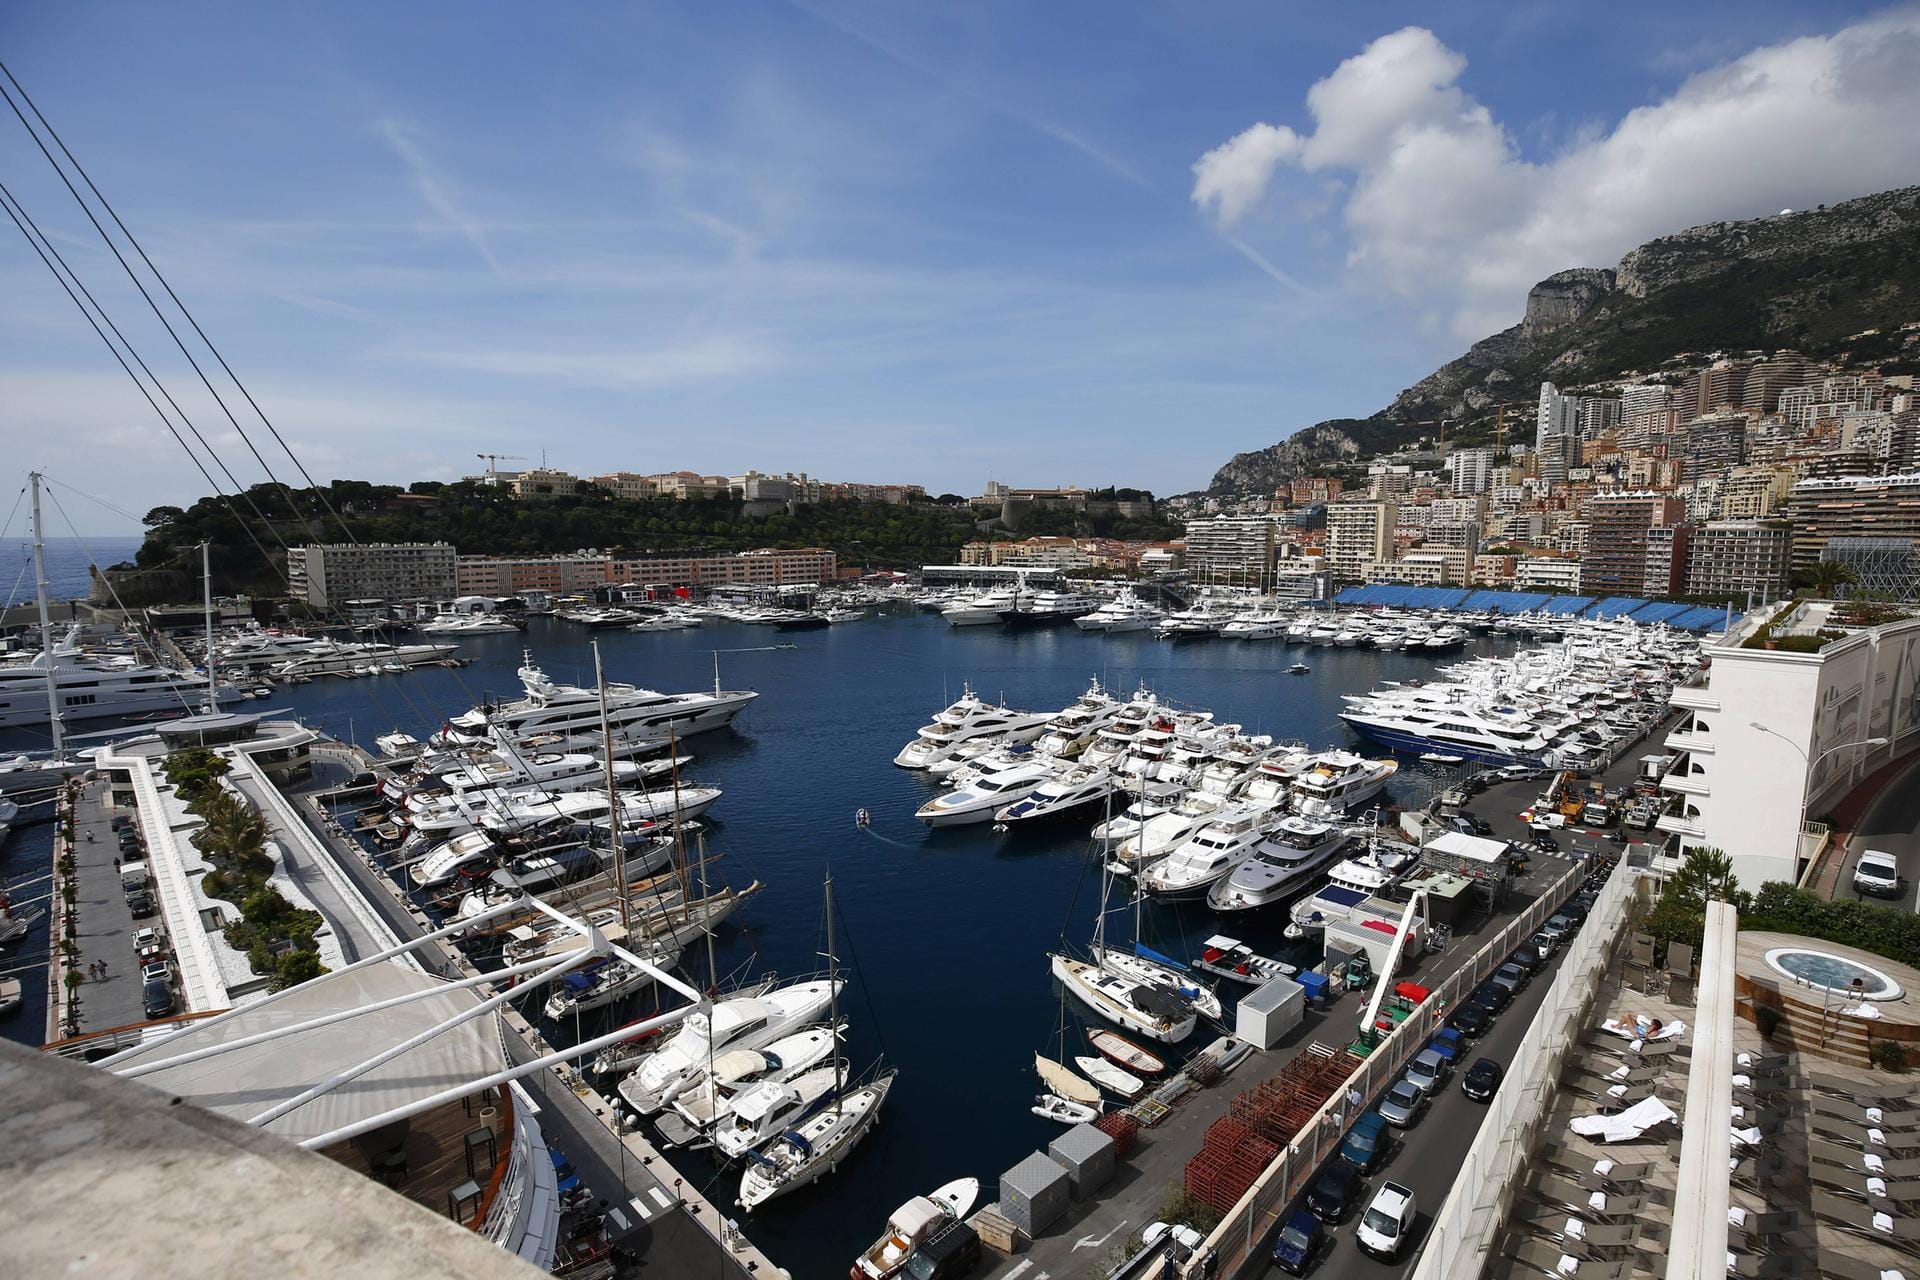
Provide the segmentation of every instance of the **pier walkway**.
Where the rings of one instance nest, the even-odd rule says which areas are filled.
[[[49,1026],[49,1040],[67,1034],[91,1032],[144,1021],[143,988],[133,942],[134,933],[145,924],[158,924],[158,915],[145,921],[134,920],[121,886],[117,836],[113,829],[106,783],[92,783],[81,789],[75,806],[73,836],[75,901],[72,926],[66,932],[79,950],[74,962],[84,976],[97,961],[105,964],[105,978],[87,977],[71,1003],[70,1029]],[[23,892],[21,902],[50,907],[54,881],[50,879]],[[55,968],[65,969],[54,956]]]

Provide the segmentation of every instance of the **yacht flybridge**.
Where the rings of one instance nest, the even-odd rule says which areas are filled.
[[[603,738],[599,691],[552,681],[527,653],[518,672],[526,696],[513,702],[477,707],[451,719],[431,740],[436,747],[453,747],[486,743],[491,731],[499,731],[520,742],[538,734],[556,736],[560,748],[599,749]],[[758,695],[751,691],[723,691],[717,687],[711,692],[663,693],[626,683],[608,683],[605,692],[608,730],[618,744],[665,744],[673,735],[682,738],[727,727]]]
[[[1310,767],[1301,771],[1294,781],[1293,807],[1305,817],[1337,818],[1380,793],[1398,770],[1398,762],[1391,760],[1370,760],[1350,752],[1334,750],[1315,758]]]
[[[1254,909],[1284,900],[1307,889],[1312,880],[1349,842],[1347,831],[1331,823],[1301,816],[1290,816],[1281,820],[1253,855],[1226,878],[1215,882],[1208,891],[1207,904],[1217,911],[1228,912]]]
[[[1014,710],[1005,706],[988,703],[973,692],[970,686],[963,686],[963,696],[936,715],[932,723],[921,727],[917,735],[893,760],[897,766],[912,769],[925,769],[967,744],[983,740],[994,743],[1028,741],[1039,736],[1050,718],[1048,714]]]

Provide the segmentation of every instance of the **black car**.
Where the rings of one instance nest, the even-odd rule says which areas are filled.
[[[1533,833],[1533,842],[1538,849],[1548,852],[1557,852],[1560,846],[1557,840],[1547,831],[1543,829],[1536,829]]]
[[[1479,986],[1469,998],[1469,1003],[1483,1008],[1489,1016],[1495,1015],[1504,1009],[1510,1001],[1512,992],[1490,981]]]
[[[1462,1079],[1461,1090],[1469,1098],[1479,1102],[1489,1102],[1498,1088],[1504,1073],[1502,1066],[1490,1058],[1481,1058],[1474,1062]]]
[[[165,1017],[174,1013],[174,996],[165,979],[156,978],[146,982],[143,991],[143,1004],[145,1016],[151,1019]]]
[[[903,1269],[904,1274],[912,1280],[953,1280],[970,1274],[978,1267],[981,1254],[981,1243],[975,1229],[963,1221],[952,1221],[934,1232],[909,1257]]]
[[[1485,1033],[1492,1023],[1492,1013],[1486,1007],[1473,1003],[1470,999],[1454,1010],[1447,1018],[1447,1025],[1467,1036],[1477,1038]]]
[[[143,891],[137,891],[128,895],[126,900],[134,919],[144,919],[154,915],[154,906],[150,895]]]
[[[1310,1186],[1303,1200],[1304,1206],[1323,1222],[1333,1225],[1343,1220],[1365,1189],[1359,1170],[1345,1160],[1334,1160],[1328,1164]]]
[[[1520,945],[1509,957],[1509,963],[1520,966],[1530,975],[1537,972],[1544,961],[1541,951],[1531,943]]]
[[[1577,922],[1585,922],[1595,899],[1589,894],[1581,893],[1573,896],[1561,907],[1559,913]]]

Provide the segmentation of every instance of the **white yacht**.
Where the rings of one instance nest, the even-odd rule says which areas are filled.
[[[1150,821],[1166,814],[1178,805],[1187,793],[1187,789],[1177,784],[1165,783],[1145,783],[1122,788],[1121,795],[1133,797],[1125,811],[1106,818],[1092,829],[1091,838],[1098,847],[1113,848],[1137,836]]]
[[[492,865],[499,858],[499,845],[491,834],[483,831],[467,831],[433,848],[410,868],[410,878],[418,888],[433,889],[452,883],[464,871]]]
[[[1016,592],[1013,604],[1000,612],[1000,621],[1012,628],[1049,627],[1071,622],[1096,610],[1101,602],[1091,596],[1075,591],[1042,590],[1028,594]]]
[[[140,663],[128,657],[88,655],[79,646],[80,627],[74,626],[49,655],[44,649],[28,660],[0,665],[0,728],[46,726],[49,721],[48,669],[50,665],[63,723],[160,711],[187,712],[204,708],[208,698],[206,676]],[[219,684],[216,693],[221,702],[237,701],[247,696],[229,684]]]
[[[1001,614],[1015,605],[1015,594],[1012,588],[1000,588],[955,601],[939,611],[950,626],[995,625],[1001,623]]]
[[[1075,625],[1083,630],[1119,634],[1146,630],[1156,625],[1165,615],[1163,611],[1140,600],[1130,587],[1122,590],[1118,596],[1091,612],[1075,618]]]
[[[1322,754],[1294,779],[1293,806],[1298,813],[1307,817],[1337,818],[1380,793],[1398,770],[1398,762],[1390,759],[1370,760],[1350,752],[1334,750]]]
[[[1553,744],[1526,717],[1489,714],[1469,705],[1438,706],[1412,700],[1384,697],[1363,699],[1338,714],[1342,720],[1363,737],[1391,749],[1416,754],[1436,753],[1460,755],[1484,763],[1541,766],[1549,763]]]
[[[713,1146],[725,1157],[738,1160],[763,1143],[797,1124],[834,1090],[838,1081],[845,1077],[847,1064],[842,1060],[812,1069],[792,1079],[761,1081],[746,1088],[733,1099],[728,1115],[713,1128]]]
[[[457,652],[457,645],[447,644],[392,645],[335,641],[322,639],[299,655],[272,668],[270,673],[275,680],[289,680],[326,674],[362,673],[369,667],[378,670],[395,663],[403,668],[441,661]]]
[[[1049,718],[1048,714],[1016,710],[984,701],[966,685],[960,698],[937,714],[932,722],[920,728],[916,737],[895,756],[893,762],[902,768],[923,769],[948,756],[958,747],[981,740],[995,743],[1031,740],[1039,736]]]
[[[1025,799],[1054,777],[1052,766],[1044,761],[1030,761],[983,775],[969,784],[929,800],[916,811],[915,817],[931,827],[951,826],[990,821],[998,810],[1017,800]]]
[[[1104,1018],[1129,1031],[1163,1043],[1180,1043],[1191,1035],[1197,1024],[1197,1012],[1191,1003],[1150,982],[1122,975],[1100,965],[1058,953],[1049,956],[1051,973],[1077,1000]]]
[[[1277,810],[1259,806],[1237,805],[1224,810],[1140,874],[1138,881],[1143,891],[1162,897],[1187,897],[1203,894],[1214,882],[1228,876],[1253,855],[1279,818]]]
[[[490,730],[499,729],[517,741],[536,735],[557,735],[559,745],[598,749],[602,742],[601,695],[596,688],[555,683],[527,655],[517,672],[526,696],[513,702],[477,707],[455,717],[431,741],[441,748],[487,742]],[[617,743],[660,743],[675,735],[682,738],[727,727],[758,695],[751,691],[725,691],[667,694],[626,683],[609,682],[605,687],[608,724]]]
[[[994,813],[995,822],[1002,824],[1034,824],[1071,815],[1103,800],[1117,788],[1118,780],[1112,771],[1101,766],[1076,763],[1066,765],[1025,797],[1004,806]]]
[[[650,1115],[668,1106],[679,1094],[703,1082],[708,1065],[726,1050],[759,1048],[822,1019],[841,985],[836,981],[817,980],[798,983],[757,995],[720,1000],[713,1005],[711,1020],[701,1012],[689,1015],[661,1048],[649,1056],[619,1087],[620,1096],[641,1115]]]
[[[1233,619],[1222,628],[1221,635],[1225,638],[1252,641],[1281,638],[1286,632],[1290,623],[1287,615],[1269,612],[1260,612]]]
[[[1194,790],[1185,793],[1165,811],[1146,820],[1135,834],[1121,837],[1114,854],[1123,870],[1138,871],[1160,860],[1204,825],[1218,817],[1228,802],[1224,797],[1204,791]]]
[[[607,817],[610,809],[604,791],[584,790],[555,795],[541,791],[510,795],[480,815],[477,825],[501,834],[511,834],[559,825],[584,823]],[[666,789],[650,793],[620,793],[620,824],[623,829],[634,829],[647,822],[692,821],[713,805],[722,794],[718,788],[683,785],[676,790]]]
[[[557,1021],[611,1005],[652,985],[655,979],[647,970],[617,957],[569,974],[559,980],[542,1008],[546,1016]],[[644,944],[636,939],[626,944],[658,969],[667,969],[678,963],[681,947],[668,943]]]
[[[1136,941],[1130,953],[1096,943],[1091,948],[1092,959],[1105,970],[1123,977],[1142,982],[1173,995],[1200,1015],[1217,1021],[1222,1017],[1223,1007],[1216,993],[1196,980],[1186,966]]]
[[[1038,738],[1034,740],[1035,750],[1054,758],[1069,759],[1078,755],[1092,743],[1099,731],[1120,715],[1124,704],[1106,692],[1096,677],[1090,683],[1089,689],[1047,722]]]
[[[1329,921],[1350,918],[1367,899],[1398,882],[1416,863],[1417,855],[1392,849],[1389,845],[1376,844],[1366,852],[1342,861],[1333,867],[1326,883],[1312,894],[1296,902],[1289,911],[1289,922],[1284,934],[1291,939],[1299,939],[1323,930]]]
[[[416,630],[426,635],[454,637],[489,634],[501,634],[519,631],[523,628],[511,619],[497,613],[487,612],[450,612],[437,615],[418,624]]]
[[[1208,906],[1223,912],[1247,910],[1276,903],[1305,890],[1320,871],[1348,844],[1348,833],[1332,823],[1291,815],[1279,822],[1251,858],[1208,890]]]
[[[699,1083],[676,1096],[669,1112],[662,1113],[655,1124],[667,1142],[683,1144],[716,1124],[723,1124],[732,1115],[733,1103],[756,1085],[791,1081],[829,1060],[839,1040],[835,1028],[825,1025],[817,1025],[779,1039],[759,1049],[733,1049],[716,1057],[711,1072]]]
[[[738,1202],[747,1212],[770,1200],[808,1185],[835,1169],[876,1124],[897,1073],[889,1071],[870,1084],[843,1091],[801,1123],[787,1130],[763,1151],[755,1154],[740,1182]]]
[[[1215,607],[1210,601],[1166,616],[1155,628],[1155,634],[1161,638],[1177,641],[1205,639],[1221,634],[1233,617],[1231,613]]]

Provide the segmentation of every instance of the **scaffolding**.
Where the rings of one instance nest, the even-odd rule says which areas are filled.
[[[1886,600],[1898,603],[1910,603],[1920,600],[1920,563],[1916,562],[1914,543],[1908,538],[1877,536],[1840,536],[1827,539],[1822,550],[1822,560],[1841,564],[1853,571],[1856,581],[1838,587],[1839,596]]]

